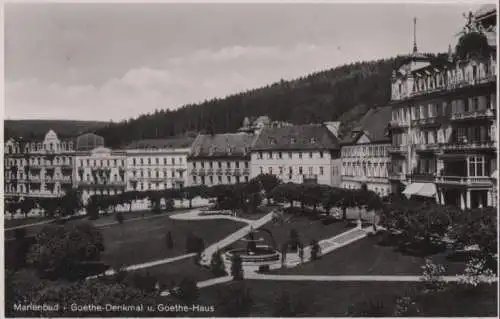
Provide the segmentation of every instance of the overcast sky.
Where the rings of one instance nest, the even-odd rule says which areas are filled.
[[[461,13],[477,9],[478,5],[466,4],[266,4],[164,4],[6,4],[4,12],[5,20],[5,117],[13,119],[64,119],[116,121],[167,108],[174,109],[186,103],[197,102],[268,84],[281,79],[290,79],[350,62],[389,57],[410,52],[412,45],[412,17],[417,16],[417,41],[420,52],[446,52],[449,44],[456,44],[455,35],[465,23]]]

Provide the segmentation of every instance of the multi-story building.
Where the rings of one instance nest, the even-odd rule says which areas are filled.
[[[284,182],[292,182],[296,183],[311,182],[328,185],[340,185],[340,146],[336,136],[325,124],[309,124],[305,125],[298,125],[278,127],[266,127],[257,136],[251,150],[251,178],[267,173],[275,175]]]
[[[126,153],[122,150],[112,150],[104,147],[104,139],[94,134],[86,134],[77,138],[77,150],[75,156],[74,185],[81,193],[82,199],[85,204],[89,197],[95,194],[102,195],[112,195],[122,193],[126,187]]]
[[[135,190],[139,191],[154,190],[160,190],[172,188],[183,188],[188,184],[187,163],[187,157],[190,151],[194,138],[188,137],[174,137],[176,138],[158,139],[146,139],[133,142],[126,147],[127,167],[127,191]]]
[[[381,196],[385,196],[391,194],[391,187],[388,178],[388,171],[391,161],[388,151],[391,141],[389,136],[388,125],[391,118],[391,107],[380,107],[369,110],[362,118],[357,126],[347,135],[343,139],[341,143],[342,175],[342,187],[349,189],[359,189],[364,183],[368,189],[373,191]]]
[[[209,186],[221,184],[233,184],[243,182],[248,182],[250,177],[250,148],[255,137],[255,134],[243,133],[227,133],[210,135],[204,134],[198,135],[192,145],[191,153],[188,158],[189,185],[204,185]]]
[[[496,203],[492,175],[497,170],[496,163],[497,148],[496,119],[497,108],[496,101],[496,46],[489,46],[490,54],[469,54],[462,56],[450,54],[449,59],[445,61],[418,54],[415,45],[413,54],[393,73],[392,84],[392,118],[391,123],[392,145],[390,149],[392,169],[391,179],[394,191],[401,188],[401,184],[406,185],[405,194],[433,197],[441,204],[451,204],[463,208],[491,206]],[[486,32],[496,32],[496,10],[495,7],[472,17],[464,32],[492,45],[489,36],[480,36]]]
[[[54,131],[50,130],[45,136],[43,140],[28,140],[11,138],[4,143],[4,159],[5,195],[10,196],[43,197],[58,197],[63,196],[65,192],[73,187],[73,163],[75,151],[74,146],[74,140],[68,139],[59,139]]]

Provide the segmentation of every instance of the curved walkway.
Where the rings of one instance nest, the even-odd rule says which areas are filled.
[[[225,219],[240,222],[249,224],[253,221],[251,220],[231,215],[221,214],[201,215],[202,211],[196,209],[191,211],[183,213],[174,214],[170,215],[170,219],[177,220],[204,220]]]

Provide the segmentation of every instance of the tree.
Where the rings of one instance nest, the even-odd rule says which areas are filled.
[[[60,201],[61,215],[64,216],[71,216],[75,214],[76,212],[82,208],[81,196],[77,189],[69,189],[71,190],[67,191]]]
[[[233,278],[233,280],[243,280],[244,276],[241,257],[237,254],[234,254],[231,259],[231,274]]]
[[[264,191],[267,201],[268,205],[269,204],[272,197],[271,195],[273,190],[280,184],[280,181],[275,175],[271,174],[261,174],[252,179],[252,180],[259,185],[259,188]]]
[[[27,258],[29,263],[42,275],[52,278],[62,278],[73,279],[79,276],[78,271],[78,267],[81,262],[90,261],[98,261],[100,258],[100,254],[104,249],[104,244],[102,235],[98,229],[88,222],[78,222],[76,223],[62,226],[58,225],[46,225],[42,229],[35,237],[35,242],[32,246]]]
[[[115,218],[116,220],[119,224],[123,224],[124,222],[124,216],[122,212],[118,212],[115,214]]]
[[[42,198],[38,199],[38,206],[42,209],[44,210],[44,214],[51,217],[56,216],[57,212],[61,205],[61,200],[57,198]]]
[[[166,235],[166,243],[167,249],[173,249],[174,247],[173,239],[172,236],[171,231],[168,231]]]
[[[220,250],[218,250],[213,253],[211,260],[210,267],[212,273],[217,277],[224,276],[227,274],[225,268],[225,267]]]
[[[19,206],[21,210],[21,211],[25,216],[27,218],[29,212],[36,207],[36,203],[35,203],[34,199],[30,198],[31,197],[26,197],[20,202]]]
[[[321,248],[317,240],[312,240],[310,245],[311,247],[311,260],[314,260],[312,261],[319,259],[321,255]]]
[[[298,248],[300,244],[300,240],[298,231],[295,229],[291,229],[290,232],[288,245],[292,251],[297,251]]]
[[[185,187],[183,190],[185,199],[189,200],[189,207],[191,210],[192,206],[192,200],[197,197],[202,195],[205,191],[205,187],[200,185],[201,186],[195,186]]]

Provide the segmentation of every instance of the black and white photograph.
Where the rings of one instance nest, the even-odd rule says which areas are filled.
[[[3,187],[2,318],[155,317],[498,317],[498,69],[497,2],[481,1],[384,2],[380,1],[236,2],[7,2],[2,5],[3,43]]]

